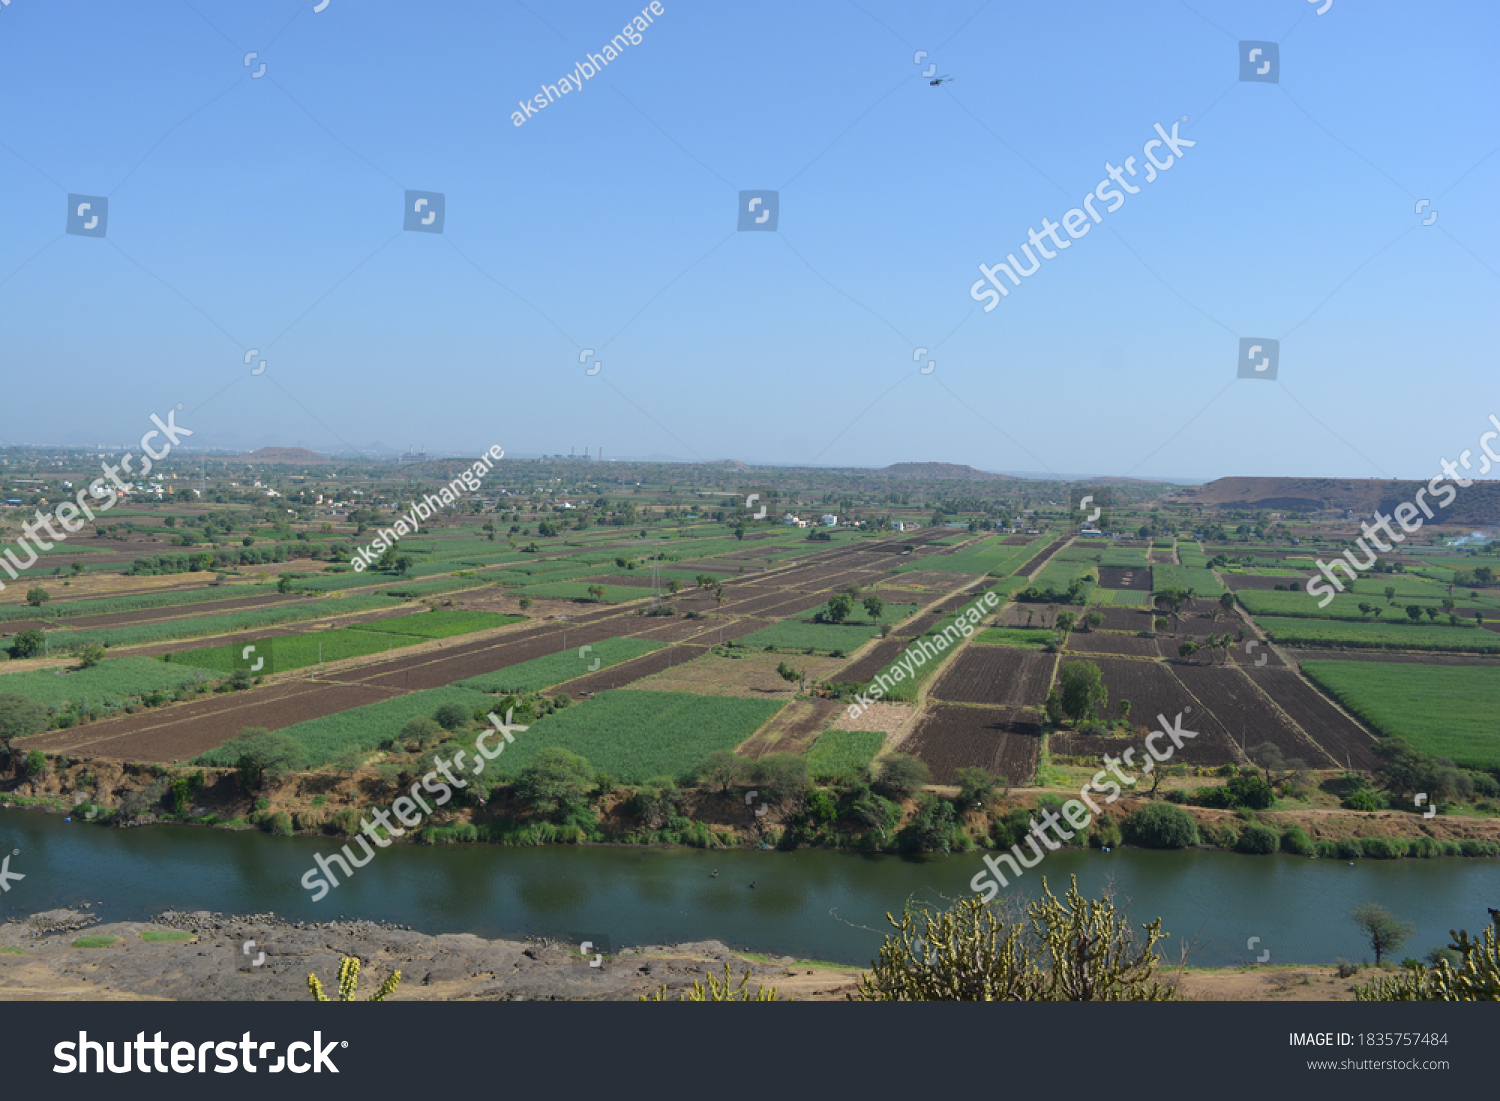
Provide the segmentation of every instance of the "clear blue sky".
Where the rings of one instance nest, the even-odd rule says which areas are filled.
[[[516,128],[510,112],[608,42],[644,3],[388,3],[381,0],[193,0],[11,0],[0,28],[0,442],[120,445],[173,405],[204,447],[418,445],[449,455],[604,447],[604,454],[844,465],[940,459],[995,470],[1208,478],[1231,474],[1426,477],[1477,439],[1494,411],[1500,259],[1499,9],[1492,3],[1398,4],[1335,0],[1323,16],[1305,0],[1169,3],[704,3],[663,0],[664,14],[611,66]],[[1185,114],[1180,133],[1198,145],[986,314],[968,292],[978,275],[1079,202],[1116,165]],[[1240,337],[1281,339],[1278,381],[1235,380]],[[778,232],[736,232],[739,190],[780,189]],[[444,234],[401,231],[405,188],[445,193]],[[107,237],[63,235],[68,193],[109,197]],[[1239,81],[1239,40],[1279,42],[1280,83]],[[929,60],[957,81],[933,88],[919,75]],[[604,366],[591,377],[579,360],[587,347]]]

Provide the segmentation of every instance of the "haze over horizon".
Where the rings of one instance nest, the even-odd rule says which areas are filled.
[[[292,0],[59,6],[18,0],[0,11],[0,95],[16,107],[0,126],[0,363],[7,401],[0,443],[128,444],[180,402],[191,449],[303,446],[327,455],[393,439],[460,456],[500,444],[513,457],[602,447],[605,457],[878,468],[898,462],[950,462],[988,471],[1199,482],[1232,475],[1428,479],[1486,432],[1497,323],[1500,220],[1488,199],[1500,182],[1493,6],[1460,3],[1413,14],[1397,4],[1273,2],[1012,5],[990,2],[688,5],[665,0],[640,39],[572,92],[514,126],[516,105],[599,51],[645,3],[493,5]],[[1064,215],[1154,136],[1158,125],[1196,144],[1036,271],[987,312],[969,291],[981,274]],[[775,232],[736,231],[740,190],[779,191]],[[108,198],[106,237],[63,233],[71,195]],[[1280,340],[1276,379],[1236,378],[1242,338]],[[443,195],[442,233],[402,230],[407,189]],[[1240,79],[1240,41],[1278,43],[1278,83]],[[956,81],[933,88],[922,75],[929,62]]]

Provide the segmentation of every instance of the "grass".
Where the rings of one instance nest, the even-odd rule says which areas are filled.
[[[328,662],[369,655],[416,644],[420,639],[414,636],[352,629],[340,629],[256,640],[256,655],[267,659],[266,673],[282,672]],[[239,643],[209,648],[176,652],[172,656],[173,663],[180,661],[227,674],[244,664],[240,657],[244,647]]]
[[[25,955],[25,951],[21,948],[10,946],[0,946],[0,954],[7,955]]]
[[[515,776],[544,747],[559,746],[587,758],[595,770],[605,772],[625,783],[637,783],[659,776],[679,777],[690,771],[715,750],[733,750],[784,706],[778,701],[699,696],[683,693],[622,689],[604,692],[584,702],[549,715],[530,726],[492,764],[502,776]]]
[[[909,618],[925,606],[917,604],[885,604],[878,624],[896,625]],[[845,624],[874,624],[860,600],[856,600],[854,611]],[[797,614],[796,619],[803,622],[811,622],[814,615],[826,609],[826,604]]]
[[[222,679],[221,672],[193,664],[169,665],[151,658],[120,657],[107,659],[88,669],[73,671],[63,675],[52,669],[15,673],[0,673],[0,693],[17,693],[48,707],[59,707],[87,699],[92,708],[118,709],[125,701],[155,691],[172,691],[181,686],[212,682]]]
[[[432,580],[413,582],[393,587],[385,591],[385,595],[404,598],[418,598],[442,594],[475,587],[488,583],[489,579],[473,578],[440,578]]]
[[[877,627],[866,625],[817,624],[794,620],[788,620],[755,632],[739,640],[740,645],[758,649],[773,645],[778,649],[830,652],[837,650],[851,652],[879,633]]]
[[[238,630],[267,627],[295,621],[353,614],[397,606],[399,601],[385,596],[354,596],[318,600],[305,604],[252,609],[238,612],[119,628],[85,631],[56,631],[47,633],[53,647],[75,647],[89,645],[124,646],[228,633]]]
[[[1323,607],[1319,607],[1319,599],[1303,591],[1285,592],[1258,590],[1240,590],[1238,600],[1251,614],[1316,619],[1344,619],[1377,623],[1407,622],[1406,605],[1416,604],[1422,607],[1437,607],[1447,594],[1435,586],[1432,591],[1421,595],[1413,593],[1398,595],[1394,605],[1387,604],[1384,594],[1337,594]],[[1361,603],[1381,609],[1380,618],[1365,615],[1358,607]],[[1439,611],[1437,623],[1444,624],[1447,620],[1447,613]],[[1471,607],[1476,606],[1476,602],[1464,596],[1463,603]],[[1472,620],[1472,613],[1459,613],[1461,619]]]
[[[1028,546],[1003,546],[1003,537],[996,536],[984,540],[971,547],[951,555],[925,556],[912,562],[901,564],[890,571],[893,575],[908,572],[947,572],[988,575],[1003,578],[1030,558],[1047,540],[1039,540]]]
[[[492,708],[494,700],[486,694],[469,689],[450,686],[417,692],[286,727],[283,732],[303,745],[305,754],[302,767],[310,769],[319,768],[350,750],[374,751],[383,741],[398,734],[405,722],[416,716],[432,717],[436,710],[445,703],[459,703],[473,710]],[[235,763],[216,749],[195,757],[192,764],[227,767]]]
[[[1106,606],[1125,607],[1145,607],[1150,605],[1152,594],[1147,592],[1134,590],[1097,589],[1092,594],[1093,603]]]
[[[860,768],[868,766],[883,745],[886,735],[881,732],[840,730],[829,729],[821,735],[805,755],[809,774],[815,779],[834,779],[855,774]]]
[[[77,939],[72,942],[73,948],[87,949],[111,947],[121,942],[121,937],[110,935],[88,935]]]
[[[196,937],[192,933],[180,930],[146,930],[141,933],[141,940],[150,943],[177,943],[194,941]]]
[[[1275,618],[1257,618],[1257,623],[1275,642],[1294,645],[1437,651],[1500,653],[1500,634],[1474,627],[1456,627],[1445,625],[1406,625],[1388,621],[1384,623]]]
[[[975,644],[1017,647],[1043,646],[1053,639],[1055,633],[1052,629],[1022,628],[1006,628],[996,627],[986,629],[977,633],[974,637]]]
[[[1353,713],[1384,735],[1404,738],[1419,750],[1450,759],[1466,768],[1493,770],[1500,767],[1500,740],[1495,733],[1495,714],[1500,711],[1500,679],[1491,668],[1319,660],[1302,663],[1303,671]]]
[[[356,625],[352,630],[416,636],[427,639],[447,638],[494,628],[525,620],[524,616],[455,609],[438,609],[423,613]]]
[[[54,599],[41,608],[23,605],[0,608],[0,622],[111,614],[128,611],[239,599],[274,592],[274,586],[243,585],[179,592],[145,593],[134,596],[122,596],[70,601]],[[49,582],[41,581],[40,586],[46,589]]]
[[[489,693],[516,693],[535,692],[588,673],[597,658],[600,669],[611,667],[662,648],[665,643],[631,638],[612,638],[592,645],[585,656],[580,656],[579,648],[566,649],[554,654],[530,660],[487,674],[455,682],[456,686]]]

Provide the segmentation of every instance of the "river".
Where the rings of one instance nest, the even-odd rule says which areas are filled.
[[[979,854],[913,859],[812,850],[793,852],[561,846],[522,848],[489,845],[391,846],[316,904],[298,883],[318,852],[335,852],[333,838],[289,837],[171,825],[119,831],[33,811],[0,810],[0,855],[10,853],[8,889],[0,897],[0,918],[89,902],[104,920],[141,920],[165,909],[250,913],[271,911],[287,920],[380,919],[428,932],[469,932],[492,938],[542,934],[621,946],[717,939],[739,949],[864,965],[877,952],[887,910],[898,913],[907,898],[937,906],[968,894],[968,880],[983,868]],[[1457,858],[1347,861],[1195,851],[1116,850],[1111,853],[1063,849],[1011,885],[1028,898],[1038,890],[1043,873],[1059,895],[1075,873],[1086,896],[1100,893],[1111,881],[1137,923],[1161,916],[1169,950],[1195,941],[1190,961],[1203,967],[1244,963],[1269,950],[1271,963],[1331,963],[1337,956],[1359,961],[1371,955],[1348,915],[1359,903],[1378,902],[1417,927],[1405,951],[1416,956],[1448,940],[1453,926],[1476,932],[1488,923],[1487,906],[1500,906],[1500,860]]]

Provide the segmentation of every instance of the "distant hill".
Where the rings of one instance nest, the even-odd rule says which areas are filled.
[[[1009,475],[982,471],[967,465],[938,462],[903,462],[878,469],[874,472],[892,477],[931,480],[1001,480],[1012,481],[1016,479]]]
[[[1162,503],[1225,509],[1317,512],[1325,510],[1350,510],[1358,517],[1370,517],[1377,509],[1388,514],[1401,502],[1415,502],[1418,489],[1426,490],[1427,482],[1365,479],[1230,477],[1182,490],[1162,499]],[[1476,481],[1467,488],[1455,488],[1457,496],[1448,508],[1438,508],[1433,494],[1425,494],[1435,513],[1433,522],[1472,525],[1500,523],[1500,481]]]
[[[307,465],[323,464],[332,461],[318,453],[302,448],[266,447],[240,457],[237,461],[252,463],[261,463]]]

